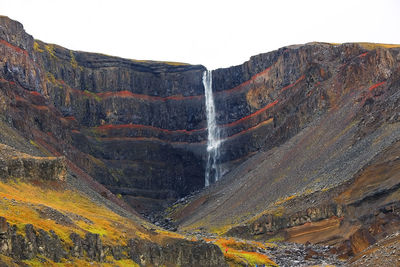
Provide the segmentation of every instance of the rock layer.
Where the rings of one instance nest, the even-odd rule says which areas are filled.
[[[1,16],[0,47],[1,60],[0,65],[2,110],[7,117],[7,121],[39,146],[43,147],[54,155],[64,155],[103,184],[115,192],[124,194],[130,202],[139,207],[135,198],[142,196],[151,196],[157,198],[175,198],[202,187],[204,183],[204,168],[203,159],[205,148],[203,143],[206,138],[203,87],[201,79],[205,67],[172,62],[143,61],[123,59],[104,55],[73,51],[54,45],[35,40],[23,30],[22,24]],[[158,194],[166,190],[169,194]]]
[[[0,217],[0,253],[18,260],[29,260],[34,258],[39,255],[55,262],[61,262],[61,260],[73,257],[99,262],[104,262],[107,256],[112,256],[115,260],[130,259],[142,266],[227,266],[224,259],[221,251],[216,245],[203,242],[197,242],[182,240],[183,239],[170,240],[167,246],[161,246],[150,241],[139,239],[131,239],[126,246],[115,246],[103,245],[101,238],[98,234],[87,233],[84,238],[81,237],[75,233],[71,234],[72,245],[68,245],[53,232],[47,232],[41,229],[36,229],[30,224],[25,225],[25,234],[18,233],[16,225],[10,225],[4,217]]]
[[[288,240],[307,240],[300,234],[311,229],[330,229],[333,237],[340,225],[350,225],[351,235],[338,238],[336,243],[352,247],[347,252],[356,253],[372,242],[377,235],[369,233],[363,225],[378,229],[382,226],[379,222],[397,221],[397,214],[386,210],[398,200],[394,173],[389,176],[376,173],[381,185],[359,192],[357,176],[388,150],[397,155],[398,151],[394,147],[400,135],[399,120],[400,48],[393,45],[312,43],[303,45],[285,47],[273,52],[258,55],[241,65],[212,71],[217,122],[222,130],[223,142],[219,161],[227,174],[223,180],[202,193],[191,203],[178,212],[176,218],[183,228],[199,227],[224,229],[231,228],[230,234],[267,237],[282,232]],[[55,156],[63,155],[114,192],[122,195],[133,206],[139,209],[149,209],[203,187],[205,150],[207,134],[202,79],[204,67],[170,62],[138,61],[74,51],[35,40],[23,30],[22,25],[5,17],[0,17],[0,41],[0,109],[4,115],[1,119],[16,128],[39,147]],[[359,209],[376,211],[381,218],[366,212],[359,218],[352,218],[350,214]],[[356,191],[357,200],[343,194],[347,185]],[[389,200],[370,203],[383,195]],[[398,166],[394,159],[382,165]],[[369,179],[364,188],[378,181]],[[299,206],[294,199],[307,201]]]
[[[26,180],[45,180],[49,181],[54,180],[65,180],[66,174],[66,164],[63,157],[36,157],[23,153],[19,152],[12,148],[4,144],[0,144],[0,178],[5,179],[16,178]]]

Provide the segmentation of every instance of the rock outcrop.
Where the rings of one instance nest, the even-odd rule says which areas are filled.
[[[141,61],[124,59],[97,54],[72,51],[56,45],[48,44],[35,40],[24,31],[22,25],[5,17],[0,17],[0,56],[1,108],[7,118],[4,119],[34,142],[54,155],[64,155],[73,162],[115,193],[120,193],[133,205],[140,208],[137,201],[144,197],[154,199],[173,199],[204,186],[204,167],[203,160],[205,149],[204,145],[206,138],[202,77],[205,67],[172,62]]]
[[[23,153],[19,152],[12,148],[4,144],[0,144],[0,178],[5,180],[15,178],[26,180],[46,180],[44,181],[58,180],[62,181],[65,180],[67,170],[65,160],[63,157],[36,157]]]
[[[86,259],[92,262],[105,262],[107,256],[111,256],[114,260],[131,259],[140,266],[227,266],[221,251],[216,245],[203,242],[196,242],[179,239],[171,239],[165,247],[147,240],[139,239],[132,239],[128,241],[126,246],[117,246],[103,245],[101,238],[98,234],[87,233],[84,238],[74,233],[70,236],[72,244],[67,244],[65,240],[61,240],[53,231],[47,232],[41,229],[36,229],[30,224],[25,225],[25,234],[18,233],[16,225],[10,225],[4,217],[0,217],[0,253],[18,260],[30,260],[40,255],[44,257],[43,260],[48,259],[55,262],[60,262],[64,259],[68,259],[72,260],[75,258]]]
[[[212,71],[217,120],[224,140],[218,162],[224,170],[225,178],[204,191],[174,214],[180,229],[229,230],[227,234],[265,239],[278,236],[286,240],[300,242],[312,241],[333,244],[347,256],[357,253],[386,234],[386,228],[395,231],[398,220],[398,168],[400,125],[400,46],[354,43],[346,44],[311,43],[291,46],[253,57],[242,65]],[[202,78],[204,67],[171,62],[140,61],[75,51],[35,40],[23,30],[22,24],[0,16],[0,120],[15,128],[40,149],[55,156],[65,156],[70,170],[83,176],[88,174],[139,210],[152,210],[204,186],[204,169],[207,135]],[[178,253],[189,255],[173,263],[185,265],[195,262],[195,256],[186,250],[203,244],[173,245],[167,248],[132,240],[133,248],[141,251],[130,255],[155,255],[150,264],[162,264]],[[102,246],[97,236],[75,237],[74,253],[79,256],[85,251],[98,260],[102,259]],[[123,255],[120,248],[112,248],[117,258]],[[110,197],[110,193],[104,189],[104,197]],[[375,173],[371,166],[381,171]]]
[[[400,46],[372,44],[347,44],[337,45],[312,43],[304,45],[283,48],[277,51],[253,57],[242,66],[213,71],[214,83],[218,89],[215,95],[218,121],[226,138],[222,145],[220,161],[229,171],[221,181],[192,199],[189,204],[179,208],[172,214],[182,230],[191,231],[198,229],[220,233],[222,228],[227,235],[268,240],[274,238],[298,242],[314,242],[335,244],[346,257],[356,254],[386,234],[397,231],[396,227],[387,227],[398,223],[398,189],[397,158],[400,154],[397,148],[400,134],[399,114]],[[357,187],[357,199],[345,203],[336,199],[349,188]],[[359,175],[365,179],[361,188],[358,183]],[[374,172],[372,166],[380,170]]]

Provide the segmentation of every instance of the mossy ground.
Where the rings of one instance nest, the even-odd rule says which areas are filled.
[[[226,260],[230,266],[267,266],[279,266],[265,255],[258,252],[257,251],[258,248],[265,249],[270,244],[264,244],[259,242],[253,241],[240,241],[233,239],[220,238],[216,239],[210,239],[206,240],[212,242],[219,246],[223,253]]]
[[[5,217],[10,225],[16,225],[18,234],[25,235],[25,224],[31,224],[37,229],[42,229],[46,231],[53,230],[60,238],[66,249],[73,243],[69,236],[73,232],[83,236],[88,232],[99,234],[104,245],[127,245],[127,241],[132,238],[146,239],[160,244],[169,239],[184,238],[182,235],[161,230],[149,231],[146,227],[147,223],[143,221],[143,224],[139,226],[138,223],[117,214],[105,206],[92,200],[81,192],[70,188],[65,182],[54,181],[50,182],[36,181],[31,182],[19,181],[0,181],[0,216]],[[102,263],[91,263],[85,259],[65,259],[60,263],[55,263],[38,255],[37,257],[31,260],[21,262],[31,266],[138,266],[132,260],[115,260],[111,257],[110,259],[106,258],[106,262]],[[38,211],[44,207],[52,209],[68,217],[72,220],[73,224],[64,224],[56,218],[43,216],[43,214]],[[0,259],[4,263],[8,258]]]
[[[92,201],[81,193],[71,189],[67,189],[65,185],[59,182],[53,182],[52,184],[39,182],[35,184],[24,182],[0,182],[0,215],[6,218],[10,224],[22,225],[30,223],[36,227],[47,231],[52,230],[56,232],[64,241],[69,242],[69,235],[73,232],[83,235],[87,232],[100,234],[104,242],[111,244],[121,244],[130,238],[139,237],[149,238],[146,234],[142,232],[129,220],[118,215],[107,208]],[[73,219],[74,225],[63,225],[54,220],[41,217],[36,209],[39,205],[44,205],[60,212]]]

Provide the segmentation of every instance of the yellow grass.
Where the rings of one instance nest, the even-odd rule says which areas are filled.
[[[226,225],[214,227],[211,227],[210,230],[211,232],[216,234],[219,235],[219,236],[224,234],[230,230],[233,226],[234,225],[227,224]]]
[[[138,264],[131,260],[126,259],[122,260],[112,260],[109,262],[97,263],[99,262],[88,262],[84,260],[80,259],[75,259],[71,260],[63,259],[62,262],[58,263],[52,261],[45,258],[46,262],[42,262],[37,258],[35,258],[31,260],[23,260],[22,262],[32,267],[43,267],[41,266],[48,267],[112,267],[116,266],[123,267],[135,267],[139,266]]]
[[[371,50],[378,48],[395,48],[400,47],[400,45],[398,44],[389,44],[373,43],[359,43],[362,47],[366,49]]]
[[[254,251],[259,247],[265,249],[264,245],[258,242],[250,242],[236,241],[235,239],[231,239],[219,238],[219,239],[212,241],[221,248],[225,258],[230,266],[245,265],[253,266],[258,265],[273,266],[277,266],[277,264],[271,260],[265,255]]]
[[[356,43],[360,45],[364,48],[368,50],[372,50],[378,48],[395,48],[400,47],[400,44],[391,44],[375,43],[361,42]],[[328,44],[335,45],[342,45],[342,43],[330,43]]]
[[[45,50],[49,53],[51,57],[56,58],[54,51],[54,45],[50,44],[46,45],[45,46]]]
[[[149,238],[148,234],[140,232],[136,226],[129,220],[120,216],[103,206],[93,202],[79,192],[71,190],[53,189],[22,182],[14,182],[8,183],[0,182],[0,216],[4,217],[12,224],[17,224],[22,230],[24,225],[29,223],[46,231],[53,230],[66,242],[70,242],[69,235],[74,231],[82,236],[87,232],[101,234],[103,242],[111,244],[119,244],[124,245],[127,240],[134,237]],[[73,213],[88,219],[89,221],[73,219],[75,226],[66,226],[59,224],[55,221],[40,217],[37,211],[38,205],[44,205],[52,208],[64,214]],[[11,202],[12,198],[17,202]],[[90,221],[94,222],[91,225]]]
[[[277,206],[282,204],[290,200],[295,198],[297,195],[294,194],[294,195],[289,196],[285,198],[280,198],[276,201],[274,205],[276,205]]]
[[[0,253],[0,262],[4,263],[6,265],[4,266],[11,267],[16,267],[18,266],[14,261],[13,259],[4,255],[1,255]]]
[[[78,64],[74,55],[72,51],[70,51],[70,56],[71,58],[70,63],[73,68],[78,68],[79,65]]]
[[[180,234],[175,232],[171,232],[164,230],[157,229],[155,232],[156,232],[163,235],[163,236],[167,236],[173,238],[183,239],[186,237]]]
[[[38,42],[35,41],[34,44],[34,50],[37,52],[42,52],[40,53],[44,52],[43,48],[42,50]]]

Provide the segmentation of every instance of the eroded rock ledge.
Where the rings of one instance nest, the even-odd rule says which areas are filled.
[[[35,157],[18,151],[9,146],[0,143],[0,179],[16,178],[30,180],[36,179],[49,180],[59,180],[64,181],[66,177],[66,165],[64,157]]]
[[[99,234],[87,233],[84,238],[75,233],[70,234],[70,240],[63,240],[52,231],[48,232],[41,229],[37,229],[30,224],[25,225],[24,233],[19,233],[16,225],[10,225],[4,217],[0,217],[0,253],[16,260],[30,260],[40,255],[55,262],[59,262],[63,259],[68,259],[73,260],[73,258],[85,259],[91,261],[106,262],[106,257],[111,256],[114,260],[128,259],[132,260],[141,266],[227,266],[221,251],[216,245],[198,241],[189,241],[181,239],[172,239],[164,247],[158,244],[150,241],[140,239],[132,239],[128,241],[126,246],[120,245],[104,245]]]

